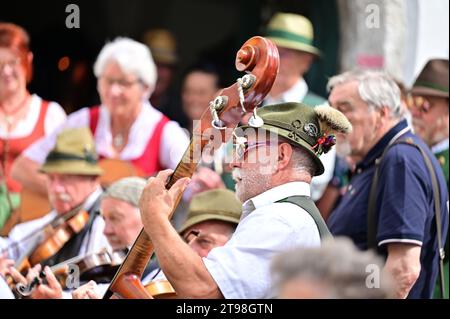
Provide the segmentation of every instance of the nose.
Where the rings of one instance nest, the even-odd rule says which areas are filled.
[[[232,157],[231,161],[229,165],[230,169],[237,168],[241,168],[242,164],[242,158],[239,158],[235,152],[234,152],[232,156]]]
[[[105,236],[112,235],[113,233],[113,229],[110,224],[109,222],[105,221],[105,225],[104,228],[103,233]]]
[[[50,189],[55,192],[63,192],[65,189],[63,184],[59,178],[57,176],[50,179]]]
[[[418,107],[413,107],[409,109],[411,113],[412,116],[416,118],[420,118],[422,116],[422,112],[420,111]]]
[[[109,92],[111,96],[115,97],[119,96],[122,92],[122,88],[118,83],[114,82],[115,83],[112,83],[109,89]]]

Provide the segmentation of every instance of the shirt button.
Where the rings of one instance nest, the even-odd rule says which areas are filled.
[[[361,167],[360,169],[359,167],[356,172],[358,173],[356,174],[360,174],[362,171]]]

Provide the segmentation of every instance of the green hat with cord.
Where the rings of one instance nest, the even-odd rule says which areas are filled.
[[[85,175],[96,176],[101,175],[103,171],[98,164],[98,157],[96,152],[94,140],[90,129],[86,127],[80,128],[72,128],[66,129],[59,133],[56,139],[56,143],[53,149],[48,155],[45,162],[41,167],[39,171],[43,173],[53,173],[77,175]]]
[[[289,102],[279,104],[267,105],[262,108],[258,109],[257,114],[263,121],[261,128],[267,131],[272,132],[288,140],[291,145],[299,147],[306,151],[318,166],[314,175],[315,176],[321,175],[324,171],[324,167],[319,157],[322,153],[327,153],[336,142],[334,135],[335,132],[347,133],[351,131],[351,125],[347,118],[340,112],[330,107],[327,103],[314,107],[301,103]],[[238,127],[243,130],[252,127],[249,123]]]
[[[320,50],[313,45],[313,40],[314,36],[313,31],[313,27],[310,21],[305,17],[301,15],[292,13],[283,13],[276,13],[268,23],[266,35],[268,39],[272,40],[277,46],[284,48],[307,52],[319,57],[321,54]]]
[[[215,220],[220,221],[228,222],[238,225],[242,211],[242,204],[236,197],[234,192],[226,189],[214,189],[208,191],[202,192],[195,195],[192,199],[190,203],[186,220],[182,225],[178,233],[182,233],[187,229],[194,225],[202,222]]]

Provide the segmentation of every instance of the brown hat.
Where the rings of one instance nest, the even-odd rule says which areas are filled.
[[[215,220],[223,221],[238,224],[239,222],[242,211],[242,204],[236,197],[234,192],[226,189],[213,189],[215,190],[206,191],[198,194],[193,197],[189,206],[189,212],[186,220],[180,228],[179,233],[181,233],[190,227],[201,222]]]
[[[449,96],[449,59],[433,59],[428,61],[417,78],[410,92],[415,95],[420,95],[441,97],[448,98]]]
[[[57,137],[56,143],[54,148],[48,155],[45,162],[40,169],[40,172],[47,173],[71,174],[76,175],[91,175],[96,176],[104,173],[98,164],[97,159],[98,157],[95,149],[95,145],[93,137],[89,128],[84,127],[82,128],[73,128],[63,130]]]

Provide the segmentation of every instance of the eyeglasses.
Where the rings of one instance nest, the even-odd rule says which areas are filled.
[[[0,71],[4,69],[7,66],[13,69],[17,67],[20,63],[20,58],[16,58],[8,61],[0,61]]]
[[[233,145],[234,153],[237,159],[242,159],[249,150],[255,148],[259,146],[264,146],[274,144],[269,141],[263,141],[265,142],[260,142],[248,143],[250,142],[234,143]]]
[[[138,83],[143,83],[142,81],[138,79],[138,80],[131,81],[123,79],[114,79],[105,77],[101,77],[99,78],[102,83],[108,87],[110,87],[114,84],[116,84],[120,87],[126,89],[128,89]]]
[[[410,95],[407,96],[407,100],[406,101],[407,105],[410,110],[414,110],[412,109],[418,110],[422,113],[427,113],[430,109],[431,105],[429,101],[425,98],[421,96],[414,96],[410,94]]]

